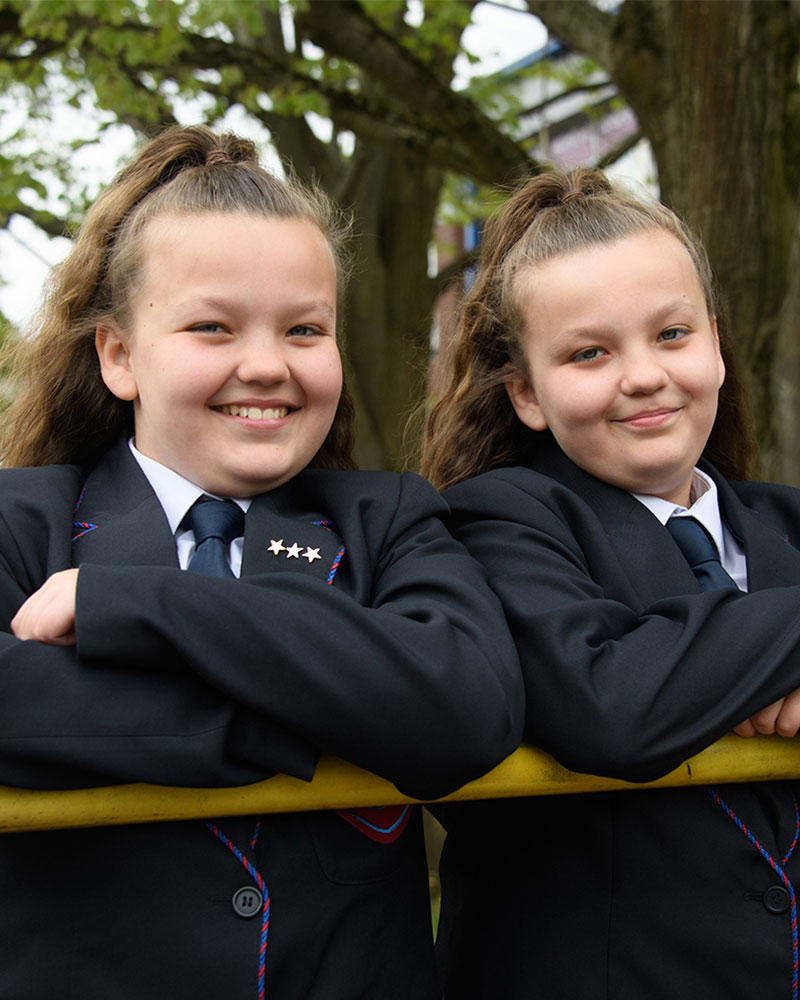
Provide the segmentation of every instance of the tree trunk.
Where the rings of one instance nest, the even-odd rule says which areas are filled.
[[[358,258],[344,310],[344,353],[357,408],[358,430],[358,457],[362,467],[400,469],[404,460],[403,435],[407,416],[424,397],[429,353],[430,320],[435,289],[426,271],[426,250],[431,234],[442,178],[440,172],[426,167],[416,158],[405,158],[401,151],[366,147],[360,143],[344,204],[354,207]]]
[[[624,4],[614,43],[613,73],[650,140],[658,167],[662,199],[686,218],[703,239],[721,289],[729,325],[751,392],[763,475],[800,485],[800,436],[796,429],[800,413],[800,346],[798,336],[800,286],[796,139],[793,112],[797,75],[797,28],[790,6],[780,0],[653,0]]]

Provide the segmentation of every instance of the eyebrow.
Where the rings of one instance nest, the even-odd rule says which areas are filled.
[[[333,317],[337,311],[325,301],[319,301],[313,300],[306,302],[302,302],[292,306],[292,311],[296,310],[300,312],[319,310],[328,314]]]
[[[224,312],[237,307],[236,300],[215,296],[206,296],[200,295],[196,297],[192,296],[177,303],[177,309],[210,309]],[[323,300],[310,300],[291,304],[287,311],[300,313],[319,311],[324,312],[332,318],[336,316],[336,310],[327,302]]]
[[[674,312],[684,311],[690,313],[695,317],[699,316],[708,311],[705,308],[701,313],[689,302],[683,299],[677,299],[666,304],[653,312],[650,318],[654,320],[664,317]]]
[[[613,325],[601,322],[595,325],[579,325],[559,331],[555,339],[555,343],[560,346],[564,345],[568,346],[573,341],[582,341],[615,333],[617,328]],[[655,324],[664,322],[675,313],[687,313],[695,320],[706,313],[705,309],[700,312],[690,303],[682,299],[677,299],[656,308],[646,316],[646,322]]]

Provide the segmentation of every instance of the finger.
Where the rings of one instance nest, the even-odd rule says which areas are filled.
[[[59,646],[70,646],[75,645],[75,631],[70,631],[60,636],[51,635],[47,638],[43,638],[39,640],[45,644]]]
[[[29,598],[26,601],[17,612],[11,622],[11,628],[12,632],[17,638],[24,639],[28,639],[33,638],[34,625],[38,615],[33,606],[38,603],[38,593]]]
[[[746,719],[734,728],[733,732],[742,737],[749,738],[756,735],[756,730],[750,719]]]
[[[751,721],[756,731],[761,734],[768,735],[774,733],[776,721],[783,703],[784,699],[780,699],[751,716]]]
[[[787,738],[796,736],[800,727],[800,690],[796,690],[788,695],[783,699],[783,704],[776,720],[775,731],[780,735]]]

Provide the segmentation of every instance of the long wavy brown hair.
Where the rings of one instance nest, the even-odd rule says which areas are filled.
[[[709,315],[716,316],[726,378],[719,395],[718,413],[703,454],[730,479],[752,478],[755,456],[755,444],[745,391],[720,311],[706,251],[675,213],[660,203],[637,199],[613,185],[602,171],[583,168],[572,171],[544,173],[522,184],[487,226],[474,282],[461,303],[455,334],[446,351],[442,394],[429,413],[425,430],[421,471],[440,489],[502,465],[531,463],[548,432],[532,431],[518,419],[505,390],[505,381],[516,376],[530,377],[521,341],[526,323],[519,306],[519,277],[524,271],[548,260],[600,244],[608,244],[642,232],[664,230],[677,238],[689,253],[704,292]]]
[[[39,314],[29,335],[11,349],[10,368],[18,388],[0,426],[0,456],[5,465],[39,465],[71,462],[91,467],[121,433],[133,434],[133,404],[117,399],[103,383],[94,343],[97,323],[113,319],[125,330],[133,297],[143,281],[143,232],[151,220],[160,214],[241,213],[267,218],[308,220],[319,228],[330,245],[341,295],[349,272],[349,221],[321,191],[303,186],[294,179],[282,180],[260,167],[254,143],[229,133],[218,135],[205,126],[172,127],[145,145],[92,205],[66,259],[51,274]],[[310,465],[319,468],[354,469],[354,406],[345,385],[330,431]]]

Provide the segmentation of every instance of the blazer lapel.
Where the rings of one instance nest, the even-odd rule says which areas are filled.
[[[544,454],[542,460],[535,463],[536,468],[567,486],[585,501],[603,526],[618,558],[634,582],[643,607],[670,596],[701,591],[694,575],[672,539],[652,514],[627,492],[596,479],[576,466],[560,452]],[[714,479],[718,489],[720,511],[727,526],[744,548],[747,560],[749,590],[773,586],[786,586],[800,583],[800,553],[738,498],[729,484],[712,466],[702,460],[703,471]]]
[[[626,491],[599,480],[578,467],[558,449],[547,449],[535,459],[534,468],[564,485],[587,505],[600,523],[622,569],[632,585],[632,599],[638,601],[641,608],[647,607],[659,600],[678,594],[701,591],[698,582],[674,541],[655,516],[641,503]]]
[[[744,547],[747,560],[748,589],[752,591],[769,587],[797,585],[800,581],[800,552],[761,518],[757,512],[744,504],[725,480],[715,473],[714,477],[718,487],[722,515],[729,528]],[[713,471],[704,466],[706,472]]]
[[[120,441],[101,461],[89,475],[73,514],[73,566],[82,562],[109,565],[178,565],[175,541],[165,514],[147,479],[133,457],[126,441]],[[270,572],[300,572],[331,583],[344,555],[344,545],[334,526],[321,513],[306,509],[291,483],[272,492],[255,497],[246,515],[242,575]]]
[[[630,574],[643,607],[647,607],[660,600],[680,594],[700,592],[701,588],[686,559],[660,521],[642,504],[633,497],[621,490],[624,494],[630,515],[626,525],[609,531],[609,536],[612,542],[616,541],[616,551],[620,560]]]
[[[326,582],[332,582],[344,555],[344,545],[334,526],[320,512],[306,511],[300,505],[298,513],[292,510],[296,499],[291,484],[278,490],[255,497],[246,515],[242,575],[270,572],[291,572],[314,576]]]
[[[162,507],[131,453],[126,441],[120,441],[100,462],[89,475],[73,515],[73,564],[88,563],[111,565],[178,565],[175,541]]]

